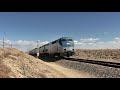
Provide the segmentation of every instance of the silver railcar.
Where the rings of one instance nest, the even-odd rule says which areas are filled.
[[[37,56],[38,58],[39,54],[39,48],[36,48],[34,49],[30,51],[29,50],[29,54],[33,56]]]

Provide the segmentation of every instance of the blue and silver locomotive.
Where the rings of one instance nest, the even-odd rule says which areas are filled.
[[[29,53],[32,54],[30,53],[31,51],[33,55],[34,52],[34,55],[44,55],[42,54],[47,55],[51,55],[64,56],[62,57],[66,56],[69,57],[75,54],[74,49],[74,43],[73,39],[72,39],[69,37],[64,37],[60,38],[54,41],[40,47],[30,51]]]

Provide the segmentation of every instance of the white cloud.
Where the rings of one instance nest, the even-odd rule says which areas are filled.
[[[117,37],[113,39],[115,39],[115,41],[120,42],[120,38]]]
[[[84,49],[120,49],[120,38],[118,37],[114,38],[113,40],[104,42],[102,41],[95,42],[100,39],[97,38],[93,39],[94,38],[82,39],[80,41],[74,40],[75,46],[75,48]],[[21,40],[15,41],[9,40],[5,40],[6,44],[5,42],[5,47],[11,47],[11,43],[12,45],[12,47],[15,48],[19,49],[23,51],[27,52],[37,47],[37,41],[33,41]],[[41,46],[50,42],[46,41],[39,41],[39,46]],[[0,40],[0,47],[4,46],[3,45],[2,40]]]
[[[5,40],[5,47],[11,47],[11,44],[13,48],[16,48],[21,50],[27,52],[37,47],[37,41],[31,41],[21,40],[15,41],[9,40]],[[47,41],[41,42],[39,41],[38,45],[41,46],[50,42]],[[3,44],[1,39],[0,42],[0,47],[3,47]]]
[[[85,44],[85,43],[77,41],[78,40],[74,40],[74,44],[77,45],[81,45]]]
[[[91,38],[85,39],[79,39],[81,40],[76,43],[75,44],[75,48],[84,49],[120,49],[120,38],[118,37],[116,38],[112,39],[114,40],[104,42],[102,41],[95,42],[100,39],[96,38],[96,39]]]
[[[90,45],[96,45],[93,43],[87,43]]]
[[[74,43],[78,43],[78,41],[76,40],[74,40]]]
[[[81,37],[80,42],[95,42],[100,39],[97,38],[93,39],[95,38],[82,38]]]

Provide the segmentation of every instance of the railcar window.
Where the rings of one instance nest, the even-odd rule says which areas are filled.
[[[53,42],[51,43],[53,44],[57,42],[55,41]]]

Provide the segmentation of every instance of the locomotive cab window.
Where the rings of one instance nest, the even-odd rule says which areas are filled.
[[[67,41],[67,39],[62,39],[62,41]]]
[[[68,39],[68,41],[74,41],[72,39]]]
[[[71,39],[62,39],[62,41],[74,41]]]

